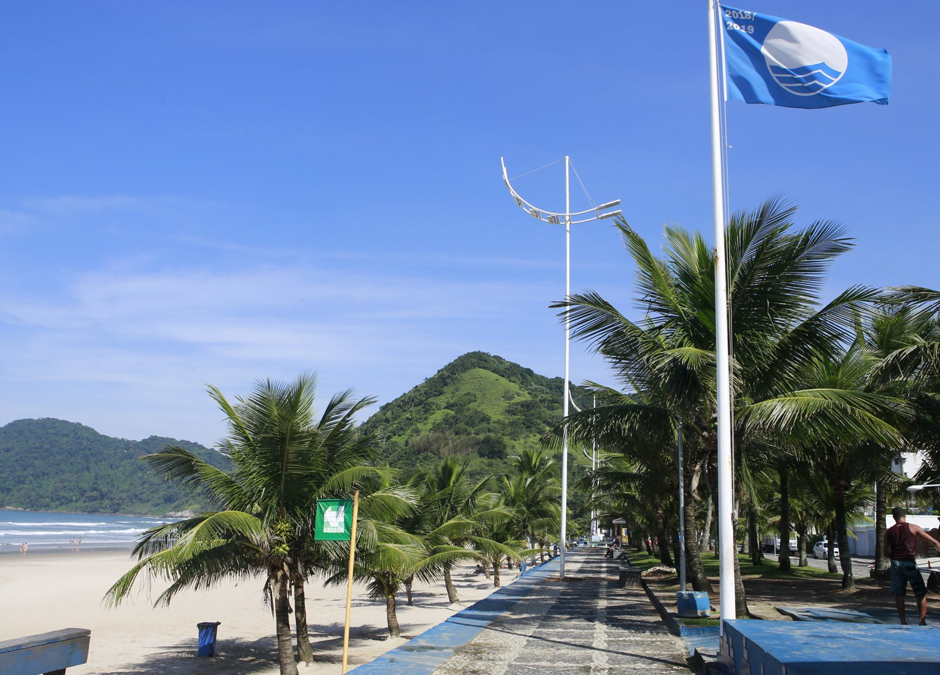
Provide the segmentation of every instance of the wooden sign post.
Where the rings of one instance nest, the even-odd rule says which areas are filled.
[[[350,624],[351,606],[356,539],[356,533],[358,510],[358,498],[359,492],[357,489],[354,494],[350,539],[350,545],[348,575],[348,582],[346,604],[345,621],[343,642],[342,671],[343,675],[347,672],[348,660],[349,628]]]

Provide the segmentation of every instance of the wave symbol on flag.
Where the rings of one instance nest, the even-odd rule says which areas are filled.
[[[803,96],[815,95],[836,83],[844,74],[848,66],[848,55],[842,42],[832,34],[809,25],[791,21],[780,21],[774,25],[763,42],[761,52],[775,81],[790,93]]]

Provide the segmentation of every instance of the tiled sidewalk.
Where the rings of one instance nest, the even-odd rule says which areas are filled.
[[[542,675],[549,673],[619,674],[638,673],[688,673],[682,641],[669,634],[642,589],[619,589],[617,582],[619,563],[604,558],[602,548],[569,551],[566,582],[544,580],[511,608],[483,629],[479,635],[434,671],[435,675]]]

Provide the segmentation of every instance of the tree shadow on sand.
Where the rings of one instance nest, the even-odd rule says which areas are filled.
[[[161,647],[161,651],[141,657],[140,663],[122,666],[112,670],[98,671],[99,675],[139,675],[143,673],[159,673],[163,675],[183,675],[222,674],[237,673],[247,675],[277,669],[277,648],[274,636],[251,641],[235,638],[228,638],[217,641],[215,657],[203,658],[197,657],[195,640]],[[89,665],[94,666],[94,644],[89,654]]]

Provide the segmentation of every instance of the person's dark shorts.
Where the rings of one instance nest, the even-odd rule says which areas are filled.
[[[897,596],[905,596],[906,592],[907,584],[910,583],[912,592],[915,598],[919,598],[926,594],[926,588],[922,576],[915,563],[907,561],[891,560],[891,567],[890,590],[891,594]]]

